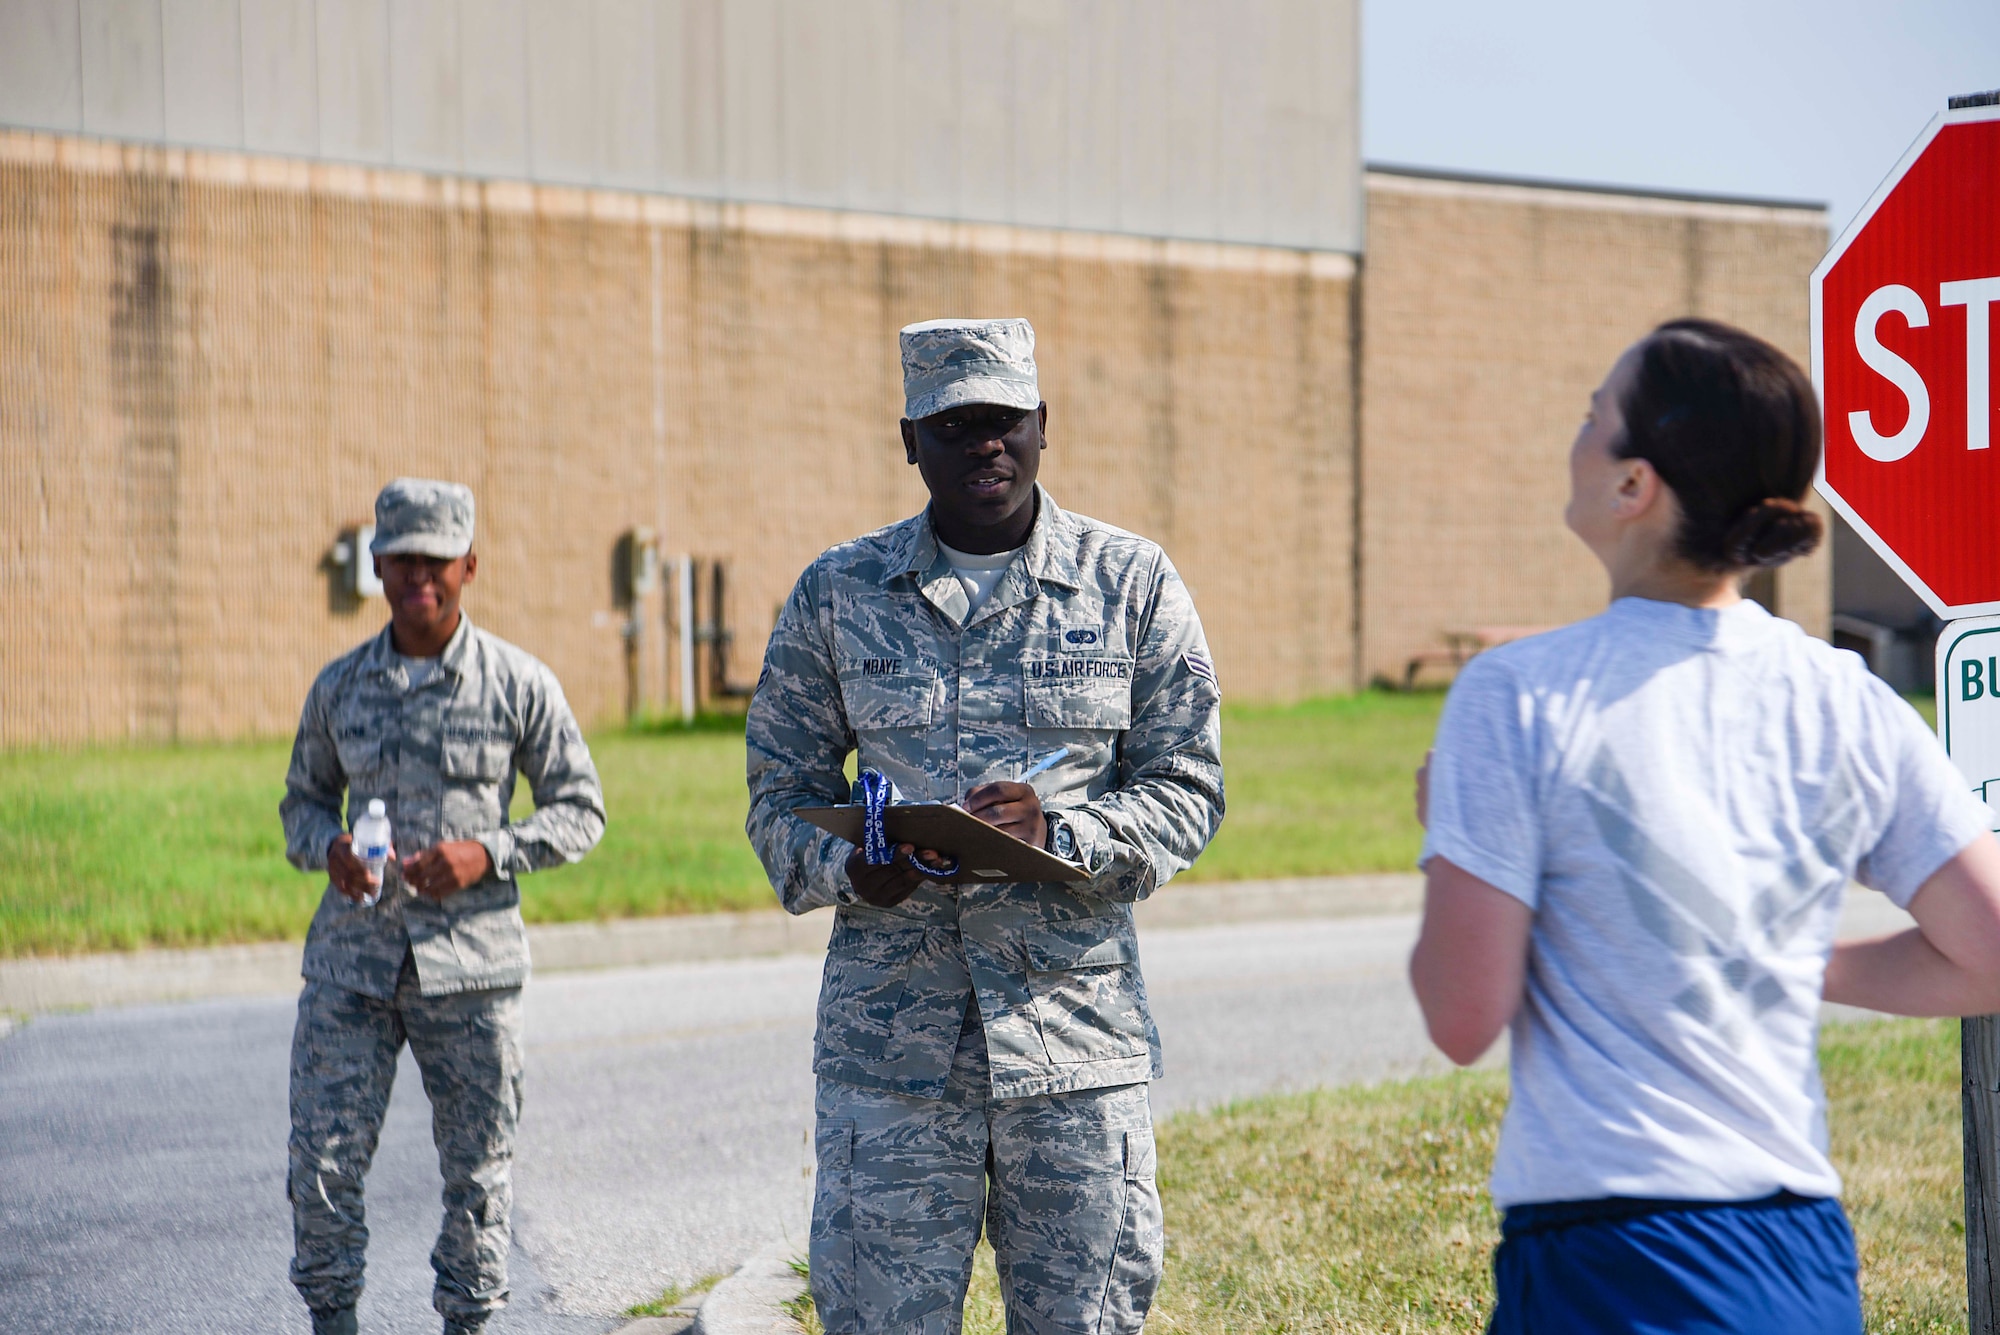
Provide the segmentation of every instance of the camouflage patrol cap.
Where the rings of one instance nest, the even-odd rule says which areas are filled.
[[[374,556],[411,553],[450,560],[467,554],[473,543],[475,507],[472,490],[460,484],[426,479],[400,478],[383,487],[375,501],[375,533],[369,547]]]
[[[908,419],[917,420],[967,403],[987,403],[1032,410],[1041,403],[1034,357],[1034,330],[1026,319],[941,319],[905,326],[899,334]]]

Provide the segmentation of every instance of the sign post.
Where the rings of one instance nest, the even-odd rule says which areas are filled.
[[[1975,794],[2000,805],[2000,525],[2000,449],[1995,448],[1994,326],[2000,313],[2000,92],[1957,99],[1923,131],[1811,275],[1812,370],[1827,428],[1818,491],[1948,625],[1938,642],[1936,688],[1940,738]],[[1969,1332],[2000,1335],[2000,1022],[1990,1016],[1963,1021],[1961,1052]]]
[[[1961,1038],[1965,1208],[1969,1331],[1985,1335],[2000,1328],[2000,1223],[2000,1022],[2000,1017],[1988,1016],[1963,1020]],[[1939,736],[1971,789],[1991,804],[2000,804],[2000,677],[2000,615],[1954,621],[1939,638],[1936,656],[1936,692]]]

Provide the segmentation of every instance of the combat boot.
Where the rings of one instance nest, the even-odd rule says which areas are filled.
[[[313,1335],[357,1335],[358,1329],[356,1310],[352,1307],[312,1311]]]

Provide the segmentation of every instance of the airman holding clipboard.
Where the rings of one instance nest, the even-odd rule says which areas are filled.
[[[785,908],[795,913],[836,905],[816,1035],[817,1161],[810,1268],[816,1307],[828,1332],[955,1332],[983,1219],[995,1252],[1012,1332],[1137,1331],[1143,1324],[1163,1259],[1147,1083],[1160,1074],[1159,1046],[1140,971],[1132,907],[1190,864],[1217,830],[1224,808],[1216,677],[1189,593],[1157,544],[1062,509],[1035,482],[1047,424],[1026,320],[940,320],[902,330],[906,453],[932,495],[923,514],[825,552],[801,576],[774,629],[748,720],[749,835]],[[963,808],[922,827],[942,848],[882,838],[896,828],[893,802]],[[871,800],[877,836],[857,842],[824,829],[833,805],[862,806],[842,829],[861,830]],[[1013,839],[972,839],[965,812]],[[851,795],[843,764],[857,752],[864,793]],[[1000,880],[1027,871],[1059,879]]]

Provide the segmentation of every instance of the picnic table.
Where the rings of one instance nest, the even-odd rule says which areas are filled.
[[[1454,673],[1479,653],[1502,644],[1554,628],[1546,625],[1490,625],[1461,629],[1448,629],[1442,632],[1445,648],[1420,652],[1407,662],[1403,685],[1405,690],[1413,689],[1420,672],[1427,667],[1449,667]]]

